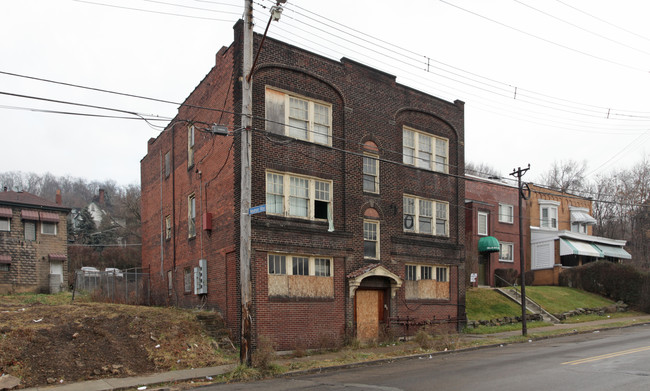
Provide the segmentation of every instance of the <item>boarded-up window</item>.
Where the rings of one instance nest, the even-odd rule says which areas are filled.
[[[332,298],[334,294],[334,286],[332,274],[332,260],[329,258],[292,255],[268,254],[268,295],[272,297]]]
[[[448,279],[448,267],[444,266],[414,265],[406,265],[406,280],[404,284],[405,290],[405,297],[410,300],[425,299],[450,299],[450,287]],[[435,269],[435,279],[433,279],[434,274]]]

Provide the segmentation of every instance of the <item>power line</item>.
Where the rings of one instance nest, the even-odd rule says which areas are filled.
[[[193,16],[174,13],[143,9],[116,5],[90,1],[86,0],[74,0],[74,1],[82,3],[113,8],[135,11],[142,12],[158,14],[170,16],[189,18],[196,19],[215,21],[228,22],[234,22],[230,19],[220,19],[214,18]]]
[[[644,36],[631,31],[598,17],[584,11],[565,2],[559,0],[555,0],[559,3],[565,6],[573,9],[581,13],[599,21],[615,28],[633,35],[645,40],[650,41],[650,38]]]
[[[458,9],[462,11],[473,15],[512,30],[536,39],[562,48],[571,51],[605,62],[623,67],[629,69],[646,73],[650,72],[646,69],[638,68],[638,67],[622,63],[592,54],[567,46],[525,31],[498,21],[475,12],[451,3],[445,0],[438,0],[443,3]]]
[[[650,52],[640,49],[631,46],[613,39],[601,34],[592,31],[582,27],[558,17],[534,7],[530,5],[526,4],[519,0],[513,0],[513,1],[549,17],[564,23],[581,30],[605,40],[609,41],[621,46],[640,52],[645,54],[650,55]]]

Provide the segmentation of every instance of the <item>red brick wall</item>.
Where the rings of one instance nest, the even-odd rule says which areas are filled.
[[[486,270],[487,283],[491,286],[495,285],[494,278],[494,270],[501,268],[510,268],[520,271],[519,228],[518,199],[519,195],[516,187],[484,180],[469,178],[465,184],[466,199],[473,202],[466,204],[465,212],[466,236],[467,241],[466,248],[468,260],[472,259],[467,264],[472,266],[472,270],[468,270],[466,274],[478,273],[478,265],[475,261],[479,258],[478,247],[478,242],[481,237],[477,234],[478,226],[478,212],[488,213],[488,235],[493,236],[501,242],[513,243],[513,262],[503,262],[499,260],[499,253],[489,253],[489,266]],[[513,205],[513,224],[498,221],[499,203]],[[530,239],[524,238],[524,243],[530,244]],[[523,215],[526,216],[524,203]]]
[[[417,317],[428,318],[464,313],[464,285],[458,286],[459,271],[465,278],[462,266],[465,240],[463,203],[465,196],[464,183],[459,177],[464,171],[464,114],[462,102],[450,103],[397,84],[394,77],[348,60],[332,61],[267,37],[253,76],[253,128],[252,206],[265,204],[265,170],[269,169],[321,178],[333,181],[334,232],[329,232],[326,222],[257,214],[252,216],[253,333],[270,337],[280,350],[294,348],[297,341],[314,348],[323,337],[323,332],[334,332],[340,339],[353,322],[353,298],[348,297],[347,274],[369,263],[363,256],[363,217],[368,208],[376,209],[380,217],[381,264],[403,278],[405,262],[450,266],[451,293],[448,301],[419,306]],[[208,260],[209,292],[203,300],[210,307],[221,310],[234,334],[239,332],[239,188],[240,175],[239,132],[235,133],[233,150],[229,150],[233,137],[202,136],[197,143],[197,166],[188,172],[186,162],[186,124],[178,123],[173,130],[175,171],[169,179],[163,179],[163,214],[174,213],[175,238],[164,243],[163,278],[160,278],[160,155],[171,148],[172,130],[168,129],[149,145],[148,155],[142,160],[143,212],[143,263],[150,265],[157,301],[185,306],[202,305],[200,297],[182,294],[182,267],[196,265],[200,257],[201,239],[187,240],[186,198],[193,190],[199,198],[199,187],[204,184],[203,202],[206,210],[213,213],[213,232],[203,236],[203,257]],[[332,106],[333,146],[328,147],[265,133],[265,86],[289,91],[308,98],[329,102]],[[268,297],[267,252],[324,256],[333,258],[334,299],[280,299]],[[190,96],[187,103],[221,108],[227,95],[227,110],[238,112],[241,106],[241,84],[236,80],[227,88],[234,67],[235,76],[241,74],[241,48],[237,40],[228,50],[217,55],[217,64]],[[402,125],[449,139],[449,175],[402,166]],[[449,202],[449,236],[435,237],[402,232],[402,206],[404,193]],[[362,145],[367,140],[375,141],[380,151],[380,193],[375,195],[362,192]],[[191,119],[207,122],[216,121],[214,112],[181,107],[177,119]],[[166,270],[175,270],[175,293],[167,297]],[[391,301],[391,314],[408,313],[402,299]],[[227,163],[218,178],[205,185],[220,169],[227,156]],[[239,125],[240,117],[226,115],[230,124]],[[235,38],[241,33],[241,22],[235,26]],[[255,36],[256,49],[261,37]]]

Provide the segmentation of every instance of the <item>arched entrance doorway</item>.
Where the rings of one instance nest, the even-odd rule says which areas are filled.
[[[379,264],[371,264],[348,275],[350,290],[350,298],[353,298],[354,320],[356,335],[359,340],[363,342],[373,341],[378,339],[382,326],[388,323],[390,314],[391,298],[395,297],[396,292],[402,284],[402,280],[396,275]]]

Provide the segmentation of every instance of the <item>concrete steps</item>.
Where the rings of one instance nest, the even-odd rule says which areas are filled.
[[[555,324],[560,323],[560,320],[545,310],[538,304],[526,296],[526,309],[532,313],[541,315],[544,321],[553,323]],[[503,295],[514,301],[521,306],[521,295],[519,291],[515,289],[511,288],[494,288]]]

